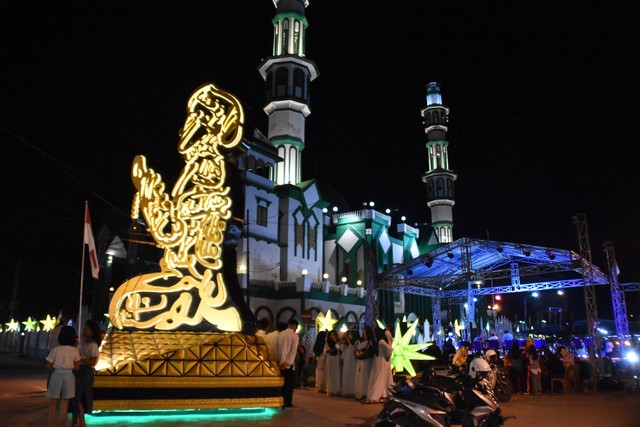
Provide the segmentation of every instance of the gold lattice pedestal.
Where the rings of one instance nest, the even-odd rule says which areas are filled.
[[[268,360],[266,346],[261,338],[235,333],[227,333],[116,331],[109,334],[102,348],[94,382],[94,409],[99,410],[205,409],[222,408],[276,407],[283,405],[281,390],[283,381],[278,368]]]

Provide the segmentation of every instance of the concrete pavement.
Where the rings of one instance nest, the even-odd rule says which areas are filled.
[[[150,425],[161,427],[196,426],[214,425],[223,427],[258,426],[283,426],[328,427],[337,426],[362,427],[370,425],[381,408],[380,404],[364,405],[352,399],[332,397],[317,393],[314,389],[297,389],[294,393],[294,403],[299,410],[285,410],[275,409],[262,413],[245,414],[240,418],[235,414],[213,418],[199,414],[184,416],[164,415],[160,417],[140,416],[123,416],[119,417],[93,416],[87,419],[89,425],[109,425],[113,426]],[[502,404],[503,414],[517,417],[506,422],[504,427],[526,427],[556,425],[564,427],[579,426],[599,426],[640,427],[640,393],[622,391],[563,395],[546,393],[540,396],[514,396],[510,402]],[[23,358],[16,355],[0,355],[0,425],[23,427],[37,427],[46,426],[47,412],[47,401],[44,396],[47,376],[43,361]]]

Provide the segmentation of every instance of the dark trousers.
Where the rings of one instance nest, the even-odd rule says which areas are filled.
[[[284,379],[284,383],[282,387],[282,394],[284,401],[284,406],[287,407],[292,406],[292,400],[293,392],[295,387],[296,379],[296,373],[292,366],[291,368],[280,371]]]

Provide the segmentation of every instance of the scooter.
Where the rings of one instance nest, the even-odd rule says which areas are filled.
[[[497,400],[488,388],[482,372],[474,370],[474,377],[461,372],[456,378],[438,375],[433,371],[428,372],[422,376],[400,381],[391,391],[390,399],[386,402],[374,426],[423,426],[448,427],[452,424],[460,424],[464,427],[498,427],[503,425],[505,420],[512,417],[503,417]],[[486,365],[481,369],[489,369]]]

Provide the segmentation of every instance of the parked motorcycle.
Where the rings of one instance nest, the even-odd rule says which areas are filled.
[[[513,387],[510,380],[504,371],[496,363],[497,353],[493,350],[489,349],[485,354],[485,358],[491,367],[491,370],[487,377],[488,386],[493,392],[499,402],[508,402],[511,398],[513,391]]]
[[[426,372],[421,376],[399,381],[391,391],[390,398],[385,404],[374,425],[378,427],[389,426],[421,426],[448,427],[452,424],[460,424],[464,427],[497,427],[502,426],[507,418],[502,415],[497,399],[488,387],[486,375],[490,370],[488,363],[483,359],[478,359],[475,363],[471,361],[469,374],[461,372],[456,376],[437,375],[433,370]]]

